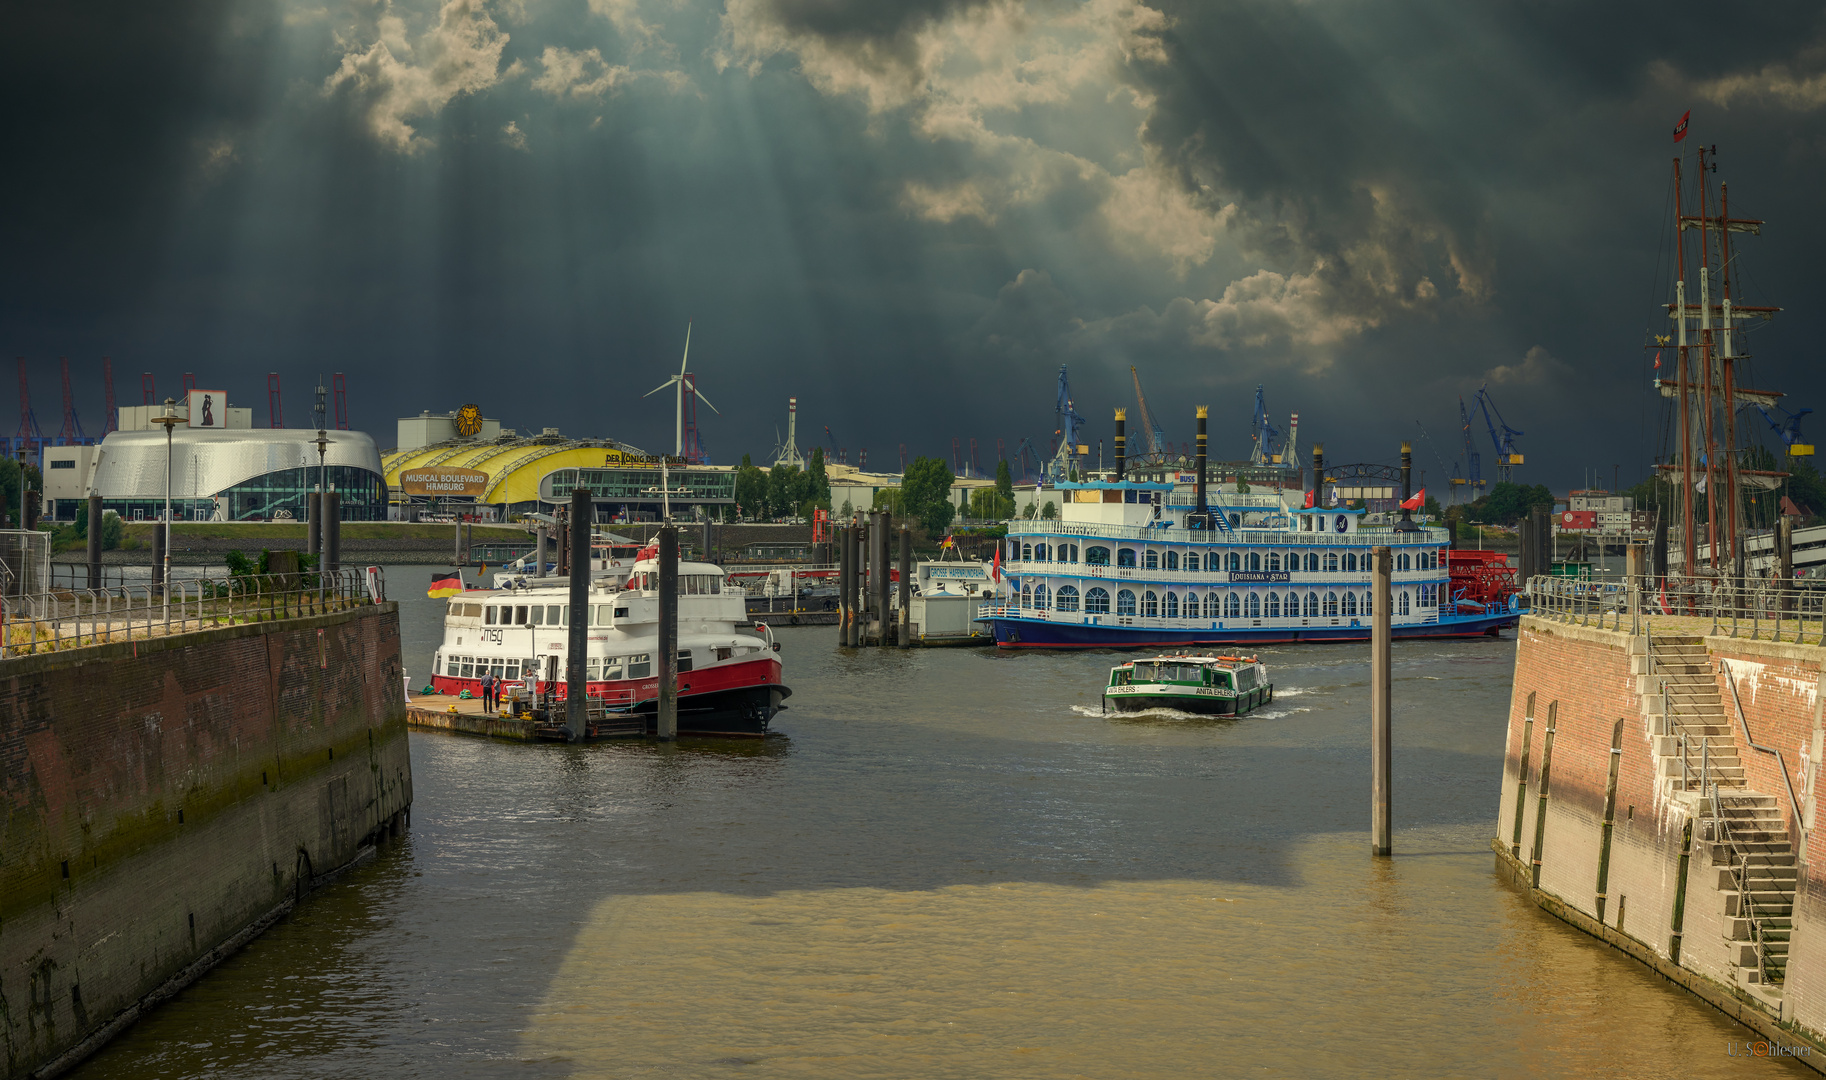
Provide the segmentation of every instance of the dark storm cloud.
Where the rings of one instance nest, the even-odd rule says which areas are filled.
[[[952,436],[1045,441],[1057,365],[1070,363],[1081,409],[1100,422],[1129,396],[1127,365],[1137,364],[1168,420],[1207,399],[1239,454],[1254,383],[1340,456],[1380,458],[1422,418],[1439,438],[1456,427],[1456,397],[1489,379],[1544,481],[1566,487],[1584,463],[1645,460],[1655,450],[1640,342],[1655,325],[1672,120],[1691,106],[1696,140],[1720,143],[1734,198],[1772,224],[1743,257],[1753,289],[1791,310],[1759,336],[1753,377],[1811,403],[1822,383],[1803,348],[1826,327],[1805,300],[1820,284],[1816,177],[1826,159],[1825,26],[1815,5],[1758,5],[1720,24],[1713,9],[1394,4],[859,2],[744,0],[708,5],[398,0],[376,4],[42,6],[21,11],[0,50],[12,164],[0,177],[10,259],[0,278],[4,344],[31,359],[44,417],[54,357],[115,355],[123,399],[134,372],[156,370],[162,396],[185,370],[253,402],[269,369],[285,375],[295,425],[317,371],[348,371],[357,423],[390,442],[394,416],[476,400],[510,424],[617,436],[655,449],[670,442],[670,412],[631,400],[666,376],[692,318],[694,369],[724,414],[704,421],[717,460],[769,451],[784,396],[801,398],[803,427],[891,461],[895,443],[948,456]]]

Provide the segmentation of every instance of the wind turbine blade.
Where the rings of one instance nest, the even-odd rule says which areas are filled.
[[[684,349],[684,354],[681,363],[680,375],[683,376],[688,362],[689,346],[692,323],[688,320],[687,333]]]
[[[720,416],[720,410],[718,410],[694,387],[692,387],[692,392],[700,400],[709,407]]]
[[[668,380],[643,396],[651,396],[675,384],[679,380],[675,378]]]

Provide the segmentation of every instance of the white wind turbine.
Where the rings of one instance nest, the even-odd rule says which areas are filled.
[[[683,433],[684,407],[687,393],[692,394],[720,416],[720,412],[697,389],[694,382],[685,372],[688,361],[691,325],[688,321],[684,353],[679,373],[643,396],[651,396],[669,387],[676,387],[676,398],[675,456],[683,457]]]

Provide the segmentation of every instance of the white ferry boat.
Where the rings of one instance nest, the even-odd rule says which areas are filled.
[[[1130,713],[1161,709],[1203,714],[1241,716],[1273,701],[1273,685],[1268,680],[1266,670],[1257,657],[1165,654],[1146,659],[1127,662],[1112,668],[1102,697],[1104,712]]]
[[[522,682],[537,695],[544,693],[548,657],[556,657],[559,680],[552,689],[559,701],[566,695],[570,619],[587,619],[586,691],[610,710],[646,714],[650,731],[657,726],[658,564],[648,548],[624,567],[612,559],[594,560],[587,609],[572,613],[568,578],[497,575],[494,588],[472,590],[449,597],[443,643],[435,655],[432,685],[439,694],[481,693],[481,678],[489,673],[508,684]],[[745,619],[743,589],[726,583],[723,569],[713,564],[680,561],[678,606],[679,734],[762,736],[789,694],[771,633],[757,634],[740,625]]]

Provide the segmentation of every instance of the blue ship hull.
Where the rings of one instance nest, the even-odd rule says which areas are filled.
[[[1000,648],[1148,648],[1166,646],[1217,646],[1368,641],[1372,632],[1367,618],[1354,626],[1233,627],[1213,629],[1208,626],[1174,630],[1163,627],[1051,622],[996,616],[991,621],[995,643]],[[1434,638],[1443,639],[1497,636],[1500,630],[1518,625],[1520,613],[1505,612],[1449,617],[1433,623],[1392,627],[1394,639]]]

